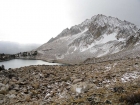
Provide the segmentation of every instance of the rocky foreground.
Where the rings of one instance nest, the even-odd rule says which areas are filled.
[[[110,61],[99,63],[93,64],[73,65],[67,66],[69,65],[53,66],[41,65],[24,67],[10,70],[0,71],[0,105],[109,105],[107,104],[114,105],[140,105],[140,57],[135,59],[131,59],[116,61]]]

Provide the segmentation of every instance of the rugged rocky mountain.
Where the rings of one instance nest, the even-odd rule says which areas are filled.
[[[39,53],[38,57],[37,58],[43,59],[49,61],[55,61],[69,63],[80,63],[84,61],[88,58],[94,58],[89,60],[91,61],[92,61],[92,63],[95,58],[104,59],[116,59],[128,56],[139,56],[138,52],[140,51],[140,29],[135,25],[129,22],[124,20],[124,21],[118,19],[110,16],[108,17],[104,15],[100,14],[94,16],[90,19],[85,20],[85,21],[78,25],[73,26],[69,29],[67,28],[62,31],[58,36],[49,40],[48,42],[41,46],[37,49]]]

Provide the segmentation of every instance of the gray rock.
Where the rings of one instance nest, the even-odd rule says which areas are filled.
[[[135,103],[137,104],[133,104],[136,105],[140,105],[140,103]]]
[[[73,81],[73,85],[74,84],[82,81],[82,79],[74,79]]]
[[[75,93],[82,93],[86,91],[88,91],[88,89],[92,88],[96,89],[97,88],[95,84],[91,84],[84,82],[80,82],[71,86],[71,91]]]
[[[7,97],[1,94],[0,95],[0,105],[9,105],[10,101],[11,100]]]
[[[1,83],[0,84],[0,94],[6,94],[8,92],[9,86],[10,85],[5,85]]]

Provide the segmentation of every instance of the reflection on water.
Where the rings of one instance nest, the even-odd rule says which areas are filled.
[[[14,59],[9,61],[0,62],[0,66],[3,65],[5,66],[5,69],[13,68],[17,68],[31,65],[44,65],[42,64],[47,65],[62,65],[58,63],[51,63],[40,60],[28,60],[18,59]]]

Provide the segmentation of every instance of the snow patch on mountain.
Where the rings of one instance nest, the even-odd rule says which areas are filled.
[[[101,42],[105,44],[106,43],[110,41],[112,41],[116,40],[116,34],[118,33],[113,33],[109,35],[105,34],[101,37],[103,37],[101,40]]]
[[[108,43],[110,44],[105,44],[111,41],[125,41],[123,40],[125,39],[121,38],[117,40],[116,35],[118,34],[116,33],[111,33],[113,34],[108,34],[110,35],[106,34],[102,35],[98,40],[95,40],[94,43],[93,41],[91,45],[83,46],[80,47],[80,51],[83,52],[90,49],[91,54],[92,53],[95,53],[99,50],[103,50],[103,53],[98,56],[99,57],[104,55],[110,52],[110,50],[108,49],[112,48],[110,47],[114,45],[111,43],[112,44]],[[113,52],[115,53],[119,51],[119,50],[117,47],[116,50]],[[97,46],[99,47],[94,47]],[[101,46],[98,46],[99,45]]]

